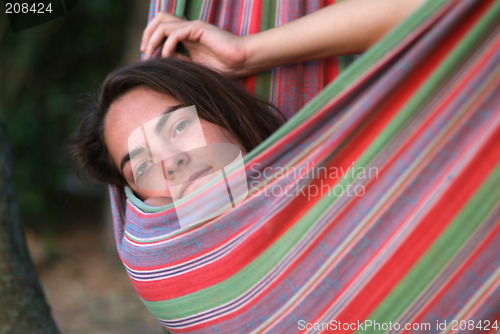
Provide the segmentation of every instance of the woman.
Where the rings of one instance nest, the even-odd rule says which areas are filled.
[[[110,74],[103,84],[98,106],[85,114],[81,123],[72,139],[72,152],[83,167],[97,180],[120,186],[128,185],[140,199],[151,205],[162,205],[172,203],[172,199],[183,197],[197,189],[200,184],[192,182],[195,174],[199,172],[193,165],[193,161],[201,161],[202,152],[194,150],[202,146],[210,147],[213,143],[224,143],[236,145],[243,154],[256,146],[280,126],[279,112],[268,104],[257,99],[242,89],[234,82],[202,66],[174,59],[156,59],[124,67]],[[171,131],[167,142],[172,143],[190,130],[191,137],[184,142],[190,142],[191,147],[182,149],[175,154],[148,162],[139,160],[133,146],[141,146],[132,140],[137,132],[154,123],[156,129],[159,124],[166,125]],[[162,171],[172,186],[171,178],[177,177],[174,186],[179,186],[182,181],[190,181],[189,185],[181,186],[182,192],[174,193],[170,186],[158,187],[150,187],[138,177],[154,163],[160,161],[162,165]],[[170,116],[177,110],[181,111],[174,117]],[[144,151],[151,152],[149,145]],[[193,122],[199,120],[195,127]]]

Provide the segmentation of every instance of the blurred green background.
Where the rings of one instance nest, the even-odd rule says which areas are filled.
[[[61,221],[58,216],[71,204],[73,196],[94,198],[99,192],[87,182],[77,182],[69,166],[70,162],[65,152],[68,135],[77,125],[77,110],[81,107],[77,101],[82,99],[85,94],[90,95],[97,92],[100,83],[109,71],[123,63],[127,34],[127,24],[131,17],[131,0],[115,1],[81,1],[64,15],[51,21],[29,29],[13,33],[6,17],[2,18],[0,53],[1,90],[0,94],[0,118],[7,124],[15,158],[15,182],[25,225],[41,228],[35,224],[56,224]]]
[[[116,253],[111,222],[108,215],[107,188],[90,180],[84,173],[78,174],[72,161],[67,154],[68,137],[78,124],[78,113],[98,91],[100,84],[110,71],[125,64],[138,61],[140,37],[146,24],[149,0],[71,1],[75,6],[59,17],[34,27],[14,32],[3,9],[0,15],[0,120],[6,123],[14,155],[14,168],[16,191],[31,253],[56,321],[62,333],[163,333],[156,321],[145,308],[135,294]]]

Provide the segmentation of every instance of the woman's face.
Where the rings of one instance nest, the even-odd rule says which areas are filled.
[[[194,107],[183,106],[177,99],[143,88],[135,88],[112,103],[105,118],[104,131],[105,142],[113,161],[137,196],[150,205],[164,205],[172,202],[172,198],[179,199],[193,192],[206,182],[214,167],[214,155],[207,147],[212,143],[230,143],[236,145],[243,151],[237,140],[226,129],[197,117]]]

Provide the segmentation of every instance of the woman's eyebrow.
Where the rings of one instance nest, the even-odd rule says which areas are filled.
[[[170,117],[172,112],[185,107],[184,105],[175,105],[177,106],[172,106],[168,108],[167,109],[160,118],[158,122],[155,127],[155,131],[158,135],[162,130],[163,128],[169,117]]]

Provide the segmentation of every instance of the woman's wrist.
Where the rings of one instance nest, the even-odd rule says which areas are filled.
[[[269,56],[265,54],[263,45],[259,39],[259,34],[253,34],[247,36],[241,37],[241,44],[244,56],[241,65],[234,69],[234,73],[231,74],[236,77],[242,77],[258,73],[274,67]]]
[[[262,32],[242,37],[242,43],[245,55],[245,60],[243,65],[238,72],[237,75],[244,76],[250,75],[262,72],[283,64],[286,60],[283,55],[280,55],[279,50],[279,45],[273,45],[272,41],[269,40],[264,32]]]

